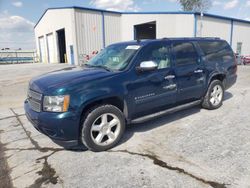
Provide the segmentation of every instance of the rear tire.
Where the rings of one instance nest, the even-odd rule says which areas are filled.
[[[224,95],[224,88],[222,82],[219,80],[213,80],[210,84],[208,88],[207,92],[202,102],[202,107],[206,109],[212,110],[217,109],[222,106]]]
[[[85,116],[81,131],[81,140],[84,145],[90,150],[98,152],[107,150],[113,147],[118,143],[122,136],[124,132],[125,128],[125,119],[123,114],[120,109],[112,105],[111,105],[105,104],[107,105],[96,106],[88,111]]]

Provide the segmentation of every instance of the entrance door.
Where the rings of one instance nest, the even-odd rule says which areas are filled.
[[[134,27],[134,38],[135,40],[148,39],[156,39],[156,22],[154,22],[156,21],[152,22],[136,25]]]
[[[139,116],[158,111],[165,107],[175,103],[176,99],[176,92],[177,92],[175,76],[173,74],[173,70],[171,65],[170,46],[167,42],[159,42],[146,46],[142,49],[138,55],[139,59],[137,65],[138,67],[142,61],[153,61],[158,64],[158,69],[151,71],[137,73],[135,81],[131,83],[129,88],[131,96],[130,97],[133,101],[134,107],[133,109],[135,114]]]
[[[66,54],[66,49],[65,34],[65,29],[60,29],[62,30],[58,30],[57,33],[58,46],[59,56],[60,63],[65,63],[67,59]]]

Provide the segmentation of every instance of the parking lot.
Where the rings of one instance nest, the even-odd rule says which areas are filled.
[[[69,65],[49,64],[26,64],[21,65],[6,65],[0,66],[0,181],[0,187],[120,187],[188,187],[192,188],[209,187],[219,188],[230,187],[237,187],[241,188],[250,187],[250,70],[250,66],[238,66],[238,80],[236,85],[226,91],[223,105],[219,110],[210,111],[196,107],[165,116],[142,124],[129,125],[123,138],[119,145],[109,151],[97,153],[79,150],[72,151],[64,149],[54,143],[47,137],[41,134],[29,123],[24,114],[23,103],[30,78],[43,73],[56,70],[65,71]]]

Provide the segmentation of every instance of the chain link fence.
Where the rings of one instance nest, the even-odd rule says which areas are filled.
[[[0,64],[13,64],[30,63],[35,63],[39,62],[39,60],[37,54],[35,50],[0,50]]]

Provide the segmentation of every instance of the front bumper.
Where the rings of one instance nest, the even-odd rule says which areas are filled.
[[[56,113],[50,112],[36,112],[31,109],[27,101],[25,101],[24,104],[25,113],[27,118],[38,131],[46,135],[51,138],[54,142],[64,147],[78,146],[79,142],[79,129],[80,119],[75,113],[71,112]]]

